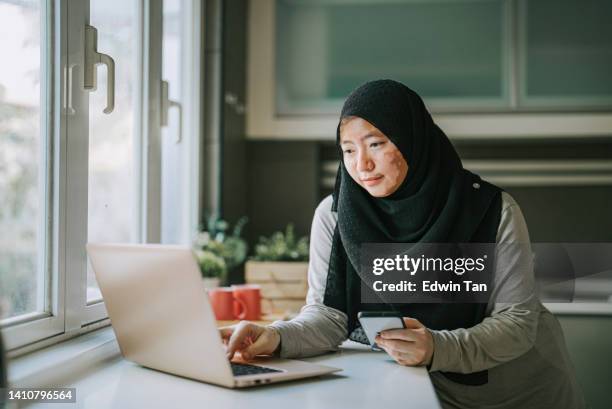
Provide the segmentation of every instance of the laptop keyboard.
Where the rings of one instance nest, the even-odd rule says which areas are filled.
[[[232,370],[234,376],[240,376],[260,374],[267,373],[272,373],[283,372],[280,370],[264,367],[253,365],[245,364],[230,362]]]

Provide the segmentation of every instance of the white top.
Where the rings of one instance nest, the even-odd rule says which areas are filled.
[[[495,274],[493,278],[486,318],[479,324],[467,329],[431,331],[434,342],[434,352],[430,375],[443,407],[476,408],[488,405],[497,408],[532,408],[549,407],[574,409],[586,407],[583,396],[578,386],[566,348],[561,328],[556,318],[542,305],[535,292],[532,255],[527,227],[519,206],[509,194],[502,192],[502,213],[496,239],[497,243],[516,243],[512,246],[497,246]],[[348,322],[346,314],[323,304],[333,236],[338,215],[331,211],[332,197],[328,196],[320,203],[315,212],[311,232],[307,303],[296,318],[290,321],[277,321],[272,324],[281,334],[281,357],[304,357],[317,355],[337,348],[348,336]],[[471,386],[455,383],[437,371],[469,373],[489,369],[488,383],[480,386]],[[502,303],[498,300],[523,300],[520,302]]]

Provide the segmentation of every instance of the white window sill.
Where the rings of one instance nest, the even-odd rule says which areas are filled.
[[[118,357],[120,352],[113,330],[108,326],[26,355],[9,360],[8,370],[10,384],[15,387],[57,387],[68,383],[102,362]]]

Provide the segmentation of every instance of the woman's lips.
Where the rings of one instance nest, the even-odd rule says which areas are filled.
[[[381,182],[383,178],[383,176],[381,175],[379,176],[378,176],[370,178],[362,179],[363,184],[367,186],[372,186],[377,184]]]

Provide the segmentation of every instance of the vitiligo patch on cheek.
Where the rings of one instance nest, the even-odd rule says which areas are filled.
[[[407,169],[407,165],[403,159],[402,154],[398,152],[394,152],[387,155],[386,160],[388,157],[388,162],[390,166],[390,169],[394,172],[393,175],[394,178],[398,178],[402,176],[402,175]]]

